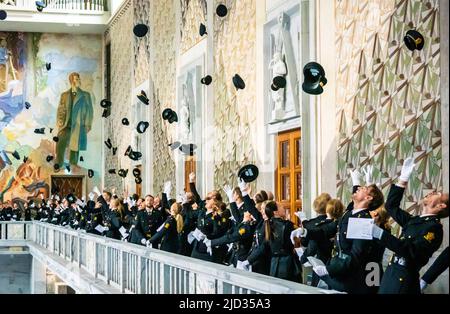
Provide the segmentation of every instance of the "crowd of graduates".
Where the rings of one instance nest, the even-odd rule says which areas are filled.
[[[16,204],[0,203],[0,220],[33,220],[65,227],[161,250],[279,278],[349,293],[419,293],[448,267],[448,248],[422,279],[418,273],[440,247],[443,239],[443,230],[440,219],[448,217],[449,194],[435,191],[426,195],[422,202],[422,214],[415,217],[399,208],[408,181],[415,166],[411,158],[404,162],[399,182],[392,186],[386,201],[379,187],[372,183],[372,168],[364,168],[365,176],[358,170],[352,171],[353,189],[352,201],[346,208],[339,199],[333,199],[328,193],[321,194],[313,203],[315,218],[308,219],[302,212],[298,212],[297,225],[284,217],[285,212],[274,199],[273,193],[262,191],[253,194],[249,184],[239,179],[236,187],[224,186],[222,191],[212,190],[203,199],[197,191],[195,174],[190,174],[189,192],[183,194],[176,200],[171,198],[172,187],[171,182],[166,182],[161,196],[120,195],[95,188],[86,201],[69,194],[64,198],[54,195],[49,199],[25,203],[23,211]],[[372,239],[354,239],[347,237],[347,230],[352,219],[373,219]],[[399,237],[392,235],[390,225],[393,220],[403,228]],[[386,249],[392,250],[393,255],[386,269],[383,268],[383,257]],[[301,272],[312,268],[312,278],[306,282]],[[374,271],[373,264],[379,271],[378,278],[368,280],[369,273]]]

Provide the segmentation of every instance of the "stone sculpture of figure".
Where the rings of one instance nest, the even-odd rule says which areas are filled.
[[[187,85],[183,83],[183,94],[181,102],[180,115],[180,139],[187,140],[190,138],[190,118],[189,99],[187,89]]]
[[[273,119],[281,119],[284,115],[285,93],[285,88],[281,88],[276,91],[271,90],[272,97],[273,103],[274,101],[274,106],[272,116],[273,114]],[[282,53],[277,51],[274,54],[272,61],[270,62],[269,69],[271,69],[273,74],[272,79],[279,76],[286,77],[287,73],[287,67],[283,59]]]

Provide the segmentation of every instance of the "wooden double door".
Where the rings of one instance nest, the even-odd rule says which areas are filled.
[[[295,130],[278,134],[277,139],[277,166],[275,182],[276,182],[276,197],[278,202],[282,205],[286,212],[286,217],[295,223],[297,222],[297,218],[294,214],[302,209],[302,199],[301,174],[301,132],[300,128]]]
[[[62,197],[64,197],[71,193],[80,199],[84,194],[83,180],[84,176],[51,176],[51,193],[59,194]]]

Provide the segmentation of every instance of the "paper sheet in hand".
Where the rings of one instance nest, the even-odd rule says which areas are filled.
[[[188,235],[187,239],[189,244],[192,244],[193,240],[194,242],[195,236],[193,235],[194,233],[194,231],[191,231]]]
[[[311,256],[307,257],[307,258],[310,264],[314,267],[321,266],[325,266],[325,265],[321,260]]]
[[[249,265],[245,267],[243,266],[243,262],[238,260],[237,262],[236,269],[238,269],[251,272],[252,271],[252,267],[253,266]]]
[[[95,227],[95,231],[96,230],[101,233],[102,233],[106,230],[105,229],[102,225],[98,225]]]
[[[119,231],[124,238],[129,235],[127,233],[126,231],[127,231],[125,227],[121,226],[121,229],[120,227]]]
[[[372,230],[374,221],[373,219],[363,218],[349,218],[349,220],[346,237],[349,239],[354,239],[371,240],[373,239],[372,234]]]
[[[296,213],[295,211],[295,215],[301,220],[299,221],[306,221],[307,219],[306,214],[302,211],[298,211]]]

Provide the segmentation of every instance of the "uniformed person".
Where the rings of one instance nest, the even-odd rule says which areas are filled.
[[[219,213],[220,211],[220,207],[221,202],[216,198],[216,191],[209,192],[204,202],[204,208],[199,208],[198,213],[197,230],[198,228],[197,237],[193,241],[193,248],[191,257],[212,262],[216,259],[217,252],[216,254],[217,249],[213,247],[209,250],[205,243],[206,238],[210,239],[214,239],[219,237],[217,233],[218,227],[218,223],[221,218]]]
[[[24,220],[27,221],[31,221],[32,219],[32,217],[31,208],[30,208],[28,203],[24,203]]]
[[[213,239],[206,239],[205,243],[208,248],[214,248],[219,249],[225,245],[232,243],[231,256],[229,263],[236,267],[238,260],[242,262],[246,260],[248,256],[252,243],[254,230],[256,225],[254,217],[250,213],[249,211],[245,211],[244,216],[242,222],[238,223],[235,228],[229,228],[227,233],[219,238]],[[221,221],[216,222],[220,225]],[[226,228],[222,229],[226,231]]]
[[[384,201],[384,197],[382,192],[377,186],[373,184],[366,186],[358,186],[361,184],[354,179],[363,176],[357,171],[352,171],[353,187],[352,201],[348,206],[346,211],[337,224],[337,228],[335,244],[335,252],[328,265],[313,267],[313,271],[327,283],[330,288],[339,291],[355,294],[366,294],[370,292],[370,288],[366,282],[366,276],[369,272],[365,269],[369,263],[373,262],[372,249],[374,240],[351,239],[347,238],[347,230],[350,218],[362,218],[371,219],[370,210],[374,210],[380,207]],[[303,236],[307,235],[307,229],[302,228]],[[333,224],[328,225],[333,227]]]
[[[14,201],[12,211],[12,215],[11,220],[14,221],[20,221],[21,219],[22,213],[21,215],[21,210],[17,203],[15,202]]]
[[[319,216],[308,221],[303,221],[302,224],[307,231],[308,236],[301,238],[302,245],[306,245],[306,250],[297,250],[298,255],[301,251],[300,261],[304,266],[309,264],[307,257],[311,256],[315,257],[322,261],[325,265],[330,261],[332,253],[335,235],[328,230],[336,228],[336,221],[341,218],[344,211],[344,205],[337,199],[333,199],[327,194],[323,194],[317,198],[313,204]],[[313,271],[311,285],[313,286],[317,286],[321,278]]]
[[[159,229],[148,241],[148,246],[153,243],[157,243],[161,242],[160,249],[163,251],[174,253],[179,253],[180,247],[181,247],[180,242],[183,231],[183,219],[181,213],[182,207],[180,203],[173,203],[170,209],[170,215]]]
[[[147,240],[157,233],[158,228],[162,225],[163,221],[161,212],[160,211],[153,208],[154,202],[154,197],[150,195],[145,196],[146,215],[147,216],[145,216],[147,220],[148,230],[146,234],[146,238]],[[153,248],[158,248],[158,242],[153,242],[152,245]]]
[[[408,158],[404,162],[398,184],[391,187],[385,206],[386,209],[391,216],[402,228],[402,232],[399,239],[375,225],[373,228],[373,236],[394,253],[392,258],[381,281],[379,292],[381,294],[420,294],[420,269],[427,264],[430,258],[439,248],[443,239],[443,229],[440,219],[448,217],[449,209],[449,196],[447,193],[433,192],[427,195],[422,202],[423,207],[421,216],[413,216],[400,208],[400,204],[402,199],[409,179],[413,171],[415,166],[413,158]]]
[[[88,233],[92,233],[98,235],[103,235],[95,228],[99,225],[103,225],[102,205],[103,204],[98,201],[97,201],[92,209],[89,214],[86,228],[86,232]]]
[[[271,252],[270,276],[301,283],[302,281],[301,275],[302,271],[298,258],[295,252],[294,247],[290,239],[291,234],[294,229],[293,223],[278,216],[278,208],[276,203],[272,201],[266,201],[264,204],[266,216],[270,219],[266,222],[266,227],[264,231],[266,244]]]
[[[138,210],[134,219],[132,222],[132,226],[130,230],[130,242],[136,244],[145,245],[146,241],[151,238],[148,222],[146,207],[145,200],[140,198],[137,203],[138,205]]]
[[[122,239],[121,238],[121,235],[119,229],[120,229],[122,225],[121,220],[121,215],[119,209],[120,204],[120,200],[116,198],[112,198],[109,205],[110,206],[110,210],[104,215],[104,226],[106,229],[105,233],[106,237],[111,238],[118,240]]]

